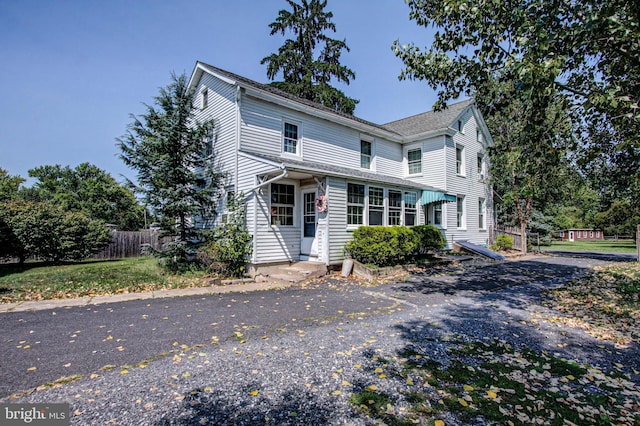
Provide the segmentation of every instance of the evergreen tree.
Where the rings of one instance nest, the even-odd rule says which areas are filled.
[[[154,106],[146,105],[147,112],[139,117],[132,115],[133,120],[125,136],[118,139],[121,152],[120,157],[126,165],[138,171],[136,191],[143,195],[145,204],[161,218],[161,227],[164,235],[176,237],[174,244],[157,254],[162,258],[168,259],[178,268],[187,264],[195,252],[195,247],[202,238],[202,228],[196,227],[196,219],[209,223],[214,219],[225,175],[215,166],[213,155],[207,155],[207,149],[212,142],[208,136],[214,123],[210,122],[199,123],[194,116],[194,92],[189,90],[186,76],[172,74],[172,83],[159,91],[159,95],[154,98]]]
[[[340,57],[343,50],[350,51],[345,40],[332,39],[325,34],[326,30],[336,31],[335,23],[331,22],[332,12],[323,10],[327,4],[326,0],[302,0],[300,5],[292,0],[287,0],[292,10],[280,10],[277,19],[269,25],[271,29],[270,36],[279,33],[284,36],[288,32],[292,33],[293,38],[287,39],[277,52],[262,59],[261,64],[267,63],[267,75],[270,80],[274,80],[281,70],[284,81],[272,82],[273,86],[302,98],[316,102],[341,112],[353,114],[356,104],[360,101],[347,97],[343,92],[330,85],[333,78],[348,85],[351,79],[355,79],[355,73],[347,67],[340,64]]]

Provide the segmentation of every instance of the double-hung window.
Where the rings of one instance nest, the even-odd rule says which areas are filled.
[[[465,167],[464,156],[464,147],[460,145],[456,145],[456,174],[462,176],[465,174],[464,171]]]
[[[283,132],[283,152],[296,155],[299,155],[300,144],[299,141],[299,125],[288,122],[285,122]]]
[[[442,225],[442,221],[443,211],[442,203],[437,203],[433,205],[433,221],[434,225]]]
[[[465,210],[464,206],[465,202],[465,197],[458,194],[457,199],[457,228],[461,229],[465,227]]]
[[[404,192],[404,226],[413,226],[416,224],[417,208],[417,193],[413,192]]]
[[[369,187],[369,193],[368,191],[369,198],[368,202],[369,212],[368,211],[369,220],[368,224],[371,226],[384,225],[384,189],[377,187]]]
[[[422,173],[422,148],[417,148],[415,149],[411,149],[407,151],[408,170],[408,174],[412,175],[413,174],[417,174]]]
[[[295,192],[295,187],[292,185],[273,183],[271,185],[271,225],[286,226],[293,226],[294,222]]]
[[[402,205],[402,192],[393,190],[389,190],[388,193],[389,203],[388,224],[392,226],[397,225],[401,225]]]
[[[203,87],[201,90],[201,109],[205,110],[208,106],[208,89],[207,87]]]
[[[482,154],[478,154],[477,159],[477,171],[478,179],[482,181],[485,177],[485,170],[484,157]]]
[[[365,198],[365,185],[348,183],[347,194],[347,225],[363,225]]]
[[[363,140],[362,139],[360,143],[361,151],[361,157],[360,155],[361,163],[361,168],[367,169],[371,169],[372,157],[372,142]]]
[[[485,211],[486,207],[485,200],[484,198],[479,198],[478,201],[478,221],[479,229],[483,230],[484,229],[486,228],[485,217]]]

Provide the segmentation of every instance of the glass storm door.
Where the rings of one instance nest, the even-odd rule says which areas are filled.
[[[302,255],[311,256],[317,256],[317,251],[316,230],[317,226],[316,207],[315,203],[317,195],[315,190],[301,192],[303,196],[302,210],[303,208],[302,217],[302,230],[301,253]]]

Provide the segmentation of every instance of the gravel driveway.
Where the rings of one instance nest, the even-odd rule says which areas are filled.
[[[290,319],[283,324],[281,332],[265,334],[239,329],[233,337],[194,348],[180,348],[147,364],[125,369],[120,366],[109,371],[97,370],[63,386],[32,391],[2,402],[69,402],[74,415],[72,425],[114,424],[119,425],[215,425],[298,424],[371,425],[373,420],[358,413],[348,400],[352,393],[372,385],[384,392],[398,396],[396,407],[409,406],[402,396],[408,385],[393,377],[380,378],[373,372],[382,359],[393,361],[404,348],[417,345],[429,351],[434,360],[447,363],[448,338],[476,340],[498,338],[506,340],[515,346],[546,350],[556,355],[609,368],[615,363],[624,364],[626,368],[640,370],[640,352],[637,346],[621,349],[594,339],[582,331],[553,323],[530,321],[547,310],[541,304],[541,291],[584,273],[591,266],[605,262],[591,260],[555,257],[535,257],[489,265],[475,263],[443,275],[422,271],[394,282],[375,287],[348,286],[335,294],[360,295],[359,300],[377,301],[389,308],[371,311],[361,310],[346,316],[327,314],[324,319],[300,328]],[[340,280],[328,278],[310,286],[319,289],[333,288]],[[303,290],[289,289],[290,295]]]

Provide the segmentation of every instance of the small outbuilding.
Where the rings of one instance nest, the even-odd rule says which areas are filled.
[[[573,242],[578,240],[583,241],[587,241],[604,240],[604,232],[601,230],[590,228],[579,228],[574,229],[566,229],[554,232],[559,240]]]

